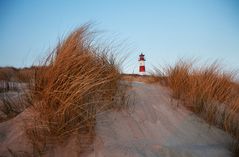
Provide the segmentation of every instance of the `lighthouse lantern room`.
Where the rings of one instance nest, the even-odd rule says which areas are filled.
[[[139,56],[139,61],[138,59],[139,63],[139,70],[140,74],[145,74],[145,63],[144,62],[146,61],[144,57],[145,55],[141,53]]]

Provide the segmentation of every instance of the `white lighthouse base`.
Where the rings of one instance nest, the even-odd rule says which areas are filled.
[[[146,72],[139,72],[139,75],[146,75]]]

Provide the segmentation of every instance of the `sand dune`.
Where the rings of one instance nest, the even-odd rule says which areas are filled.
[[[150,85],[138,82],[134,82],[131,89],[129,91],[131,95],[129,108],[122,111],[108,111],[97,116],[96,132],[96,136],[93,143],[88,151],[82,154],[78,149],[77,142],[73,136],[67,143],[46,152],[44,156],[64,156],[109,157],[191,157],[227,157],[231,156],[229,149],[232,140],[230,136],[221,130],[212,126],[211,127],[205,122],[199,118],[193,113],[187,110],[181,105],[177,106],[174,101],[171,100],[167,89],[156,85]],[[24,135],[23,123],[22,119],[26,118],[27,110],[13,119],[0,124],[0,154],[3,156],[10,156],[8,148],[14,151],[29,154],[32,152],[32,147],[28,142]]]

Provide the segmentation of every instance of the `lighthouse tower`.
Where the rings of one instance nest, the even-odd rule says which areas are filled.
[[[144,62],[146,61],[144,57],[145,55],[141,53],[139,56],[139,61],[138,59],[139,63],[139,72],[141,75],[145,74],[145,63]]]

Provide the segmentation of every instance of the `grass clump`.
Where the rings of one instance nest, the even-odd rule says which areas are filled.
[[[134,81],[138,82],[151,83],[155,83],[160,81],[162,80],[161,76],[160,78],[156,76],[152,75],[147,75],[131,74],[122,74],[122,75],[121,79],[128,82],[134,82]]]
[[[179,60],[175,66],[170,66],[164,69],[166,80],[166,84],[172,91],[172,97],[181,101],[185,106],[205,119],[206,121],[223,129],[232,135],[235,140],[234,148],[234,152],[238,152],[239,148],[238,146],[239,136],[239,90],[239,86],[234,80],[235,73],[231,72],[227,73],[223,71],[217,61],[209,65],[204,66],[195,68],[192,63],[194,61],[189,61]]]
[[[35,77],[30,90],[29,100],[32,105],[31,109],[32,113],[31,122],[27,124],[26,132],[34,147],[41,151],[42,151],[47,144],[51,143],[62,142],[67,138],[73,134],[87,134],[93,136],[96,119],[96,115],[112,108],[120,108],[123,104],[123,100],[118,98],[124,94],[120,81],[120,74],[119,65],[113,55],[110,55],[109,50],[97,46],[92,38],[93,33],[89,31],[89,26],[82,26],[67,37],[64,41],[60,42],[51,54],[50,54],[42,65],[35,69]]]

